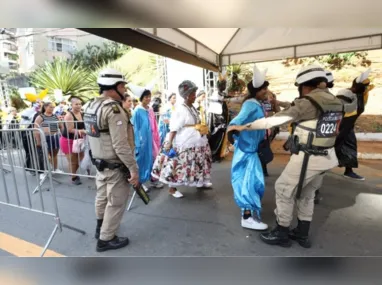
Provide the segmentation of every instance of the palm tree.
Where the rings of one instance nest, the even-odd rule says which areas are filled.
[[[250,80],[252,80],[253,71],[252,70],[252,65],[250,66],[247,64],[233,64],[228,66],[227,67],[227,76],[231,79],[228,83],[228,91],[231,92],[240,92],[244,90],[246,85]],[[233,75],[236,74],[237,76],[237,80],[236,84],[233,80]]]
[[[21,97],[16,87],[12,86],[11,85],[8,89],[9,91],[11,106],[16,108],[19,111],[24,109],[28,107],[24,100]]]
[[[37,89],[49,89],[50,94],[53,94],[53,89],[61,89],[64,96],[79,96],[83,93],[89,90],[90,80],[88,69],[80,64],[76,61],[68,60],[65,58],[57,58],[52,62],[46,62],[32,73],[30,77],[30,83]]]
[[[252,69],[253,65],[243,64],[234,64],[227,66],[227,74],[230,78],[235,72],[238,76],[238,77],[245,81],[247,84],[252,78],[253,73]]]

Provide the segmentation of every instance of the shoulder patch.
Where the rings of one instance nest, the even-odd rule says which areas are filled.
[[[114,114],[117,114],[121,112],[119,108],[116,104],[112,104],[111,106]]]

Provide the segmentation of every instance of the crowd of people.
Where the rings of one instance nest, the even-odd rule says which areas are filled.
[[[162,105],[161,93],[155,93],[153,98],[151,86],[137,86],[127,82],[119,70],[105,69],[100,73],[97,82],[100,88],[100,96],[93,99],[84,107],[78,98],[72,96],[69,107],[63,102],[56,106],[51,102],[35,101],[31,107],[20,114],[21,120],[17,118],[16,111],[12,109],[7,127],[20,123],[21,128],[39,127],[44,131],[45,137],[36,136],[33,142],[25,136],[22,143],[26,154],[26,169],[44,171],[44,164],[39,158],[35,166],[30,154],[31,143],[35,143],[37,148],[46,145],[53,170],[58,173],[57,155],[60,150],[67,157],[73,185],[81,185],[81,180],[76,174],[85,155],[85,150],[73,151],[79,140],[86,140],[92,163],[97,168],[96,181],[97,191],[95,204],[97,221],[96,232],[97,252],[120,248],[129,244],[129,238],[116,236],[127,203],[129,183],[136,189],[141,186],[147,193],[153,188],[161,189],[167,184],[169,194],[175,198],[185,197],[178,188],[184,186],[200,189],[212,188],[211,171],[212,163],[221,161],[232,151],[231,181],[234,200],[241,211],[241,227],[261,231],[269,229],[262,219],[262,200],[265,190],[265,177],[269,176],[267,166],[273,159],[271,143],[280,131],[280,126],[289,125],[290,137],[283,147],[291,152],[290,160],[275,185],[276,201],[276,227],[260,235],[261,240],[272,245],[291,246],[291,240],[296,240],[302,247],[310,247],[309,231],[315,205],[326,172],[337,166],[345,167],[344,177],[360,180],[364,179],[352,170],[357,167],[357,148],[354,127],[357,118],[364,112],[369,92],[373,87],[368,78],[369,70],[356,78],[349,89],[340,90],[335,97],[330,91],[334,81],[333,75],[318,65],[303,67],[296,76],[295,84],[299,95],[292,103],[279,101],[269,89],[272,83],[266,80],[266,70],[260,71],[255,64],[252,79],[246,86],[246,95],[241,102],[240,111],[234,117],[228,108],[227,77],[219,73],[217,91],[209,93],[198,88],[192,81],[186,80],[180,83],[177,93],[164,94],[166,103]],[[297,208],[298,226],[291,231],[295,204]],[[133,95],[127,94],[127,86]]]

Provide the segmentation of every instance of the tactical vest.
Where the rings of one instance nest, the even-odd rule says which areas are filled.
[[[104,160],[108,162],[112,162],[119,161],[112,144],[111,136],[110,135],[108,126],[102,125],[102,117],[105,106],[111,106],[114,112],[121,112],[117,102],[109,98],[99,97],[92,100],[86,109],[84,115],[84,122],[86,131],[88,138],[91,151],[94,159],[100,159]]]
[[[336,138],[339,132],[339,127],[344,114],[344,109],[343,104],[340,99],[329,93],[322,90],[317,89],[303,97],[308,100],[318,109],[320,114],[318,118],[310,120],[297,122],[294,131],[294,135],[298,136],[300,144],[306,144],[308,139],[309,132],[314,133],[314,139],[311,145],[317,147],[330,148],[334,146]]]

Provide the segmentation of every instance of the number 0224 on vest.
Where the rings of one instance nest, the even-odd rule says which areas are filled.
[[[343,113],[341,112],[326,112],[321,115],[317,123],[316,133],[316,137],[319,138],[328,138],[337,136],[339,132],[339,128],[341,121],[343,117]]]

